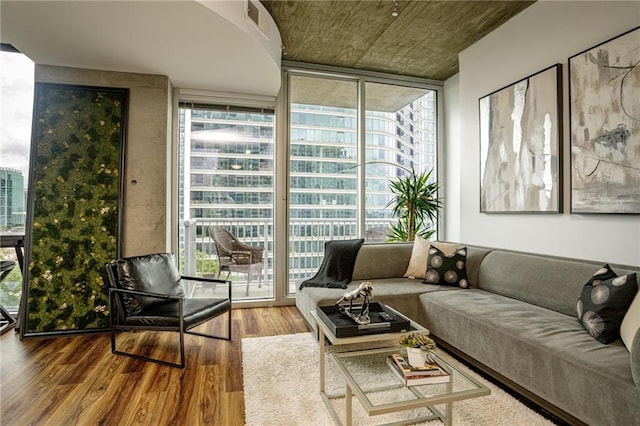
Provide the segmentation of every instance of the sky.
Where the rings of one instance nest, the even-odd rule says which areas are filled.
[[[0,167],[7,167],[22,171],[26,187],[28,177],[28,168],[30,149],[31,127],[33,103],[34,63],[24,55],[10,52],[0,52]]]

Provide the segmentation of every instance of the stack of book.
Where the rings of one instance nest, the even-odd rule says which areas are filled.
[[[410,365],[402,355],[394,354],[387,357],[387,361],[393,373],[407,386],[414,386],[430,384],[446,383],[450,381],[450,374],[435,361],[431,360],[423,366],[415,367]]]

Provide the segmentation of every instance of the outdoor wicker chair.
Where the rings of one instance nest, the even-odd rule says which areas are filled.
[[[262,286],[264,248],[260,246],[254,246],[245,244],[241,242],[230,232],[224,226],[210,226],[209,229],[211,237],[214,241],[218,260],[218,269],[217,276],[219,279],[221,272],[226,272],[228,278],[231,272],[243,273],[247,275],[246,291],[244,295],[248,295],[253,274],[258,274],[258,287]]]

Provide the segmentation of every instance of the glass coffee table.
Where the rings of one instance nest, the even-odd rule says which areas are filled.
[[[450,364],[435,353],[437,360],[451,375],[451,382],[443,384],[433,384],[407,387],[396,377],[387,363],[387,357],[395,353],[406,354],[405,348],[397,346],[398,339],[403,335],[412,332],[427,331],[421,325],[410,320],[410,328],[406,331],[338,338],[317,314],[314,310],[311,314],[318,327],[320,350],[320,394],[335,423],[339,425],[343,424],[333,402],[339,399],[345,399],[345,424],[351,426],[353,417],[352,400],[355,394],[367,415],[374,416],[407,411],[405,420],[393,420],[393,424],[401,425],[436,419],[442,420],[444,424],[451,425],[453,402],[491,394],[489,389]],[[325,355],[328,351],[346,385],[344,393],[328,394],[325,389],[326,374]],[[327,340],[331,349],[327,349]]]
[[[393,425],[409,424],[438,419],[446,425],[452,425],[452,402],[488,395],[492,392],[488,388],[471,377],[457,369],[436,353],[432,355],[441,366],[450,373],[451,379],[448,383],[406,386],[395,375],[388,364],[387,357],[395,353],[404,354],[405,350],[401,347],[393,347],[337,353],[331,355],[346,383],[345,398],[345,425],[352,426],[353,408],[352,400],[355,395],[367,415],[372,416],[408,411],[403,419],[393,421]],[[332,404],[329,409],[337,424],[341,424]],[[337,395],[329,397],[329,404],[331,399],[343,398]]]
[[[398,332],[389,332],[356,336],[344,337],[337,337],[330,327],[319,317],[316,311],[311,311],[311,314],[317,325],[320,348],[320,363],[319,367],[320,379],[320,392],[326,404],[330,404],[329,398],[325,391],[325,379],[326,375],[325,356],[327,352],[327,347],[326,342],[329,342],[334,351],[338,347],[366,347],[367,349],[393,346],[397,344],[399,338],[403,335],[413,332],[427,331],[425,328],[411,320],[394,309],[389,306],[385,307],[396,315],[409,319],[410,325],[409,330]]]

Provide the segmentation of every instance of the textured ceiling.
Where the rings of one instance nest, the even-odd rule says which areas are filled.
[[[282,58],[287,60],[399,74],[437,80],[445,80],[458,72],[458,53],[535,2],[533,1],[452,1],[398,0],[399,17],[392,17],[393,0],[261,0],[274,19],[280,32],[283,46]]]

